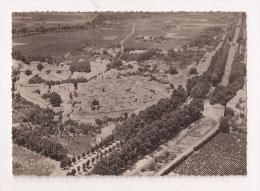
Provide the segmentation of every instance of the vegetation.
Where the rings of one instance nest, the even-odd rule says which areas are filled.
[[[194,74],[198,74],[197,68],[193,67],[192,67],[189,72],[189,74],[193,75]]]
[[[207,95],[210,89],[211,85],[209,79],[209,77],[205,74],[200,75],[202,76],[195,76],[187,81],[186,88],[189,94],[192,98],[206,98]]]
[[[17,50],[18,51],[12,51],[12,58],[16,60],[19,60],[23,62],[28,65],[31,63],[26,59],[26,57],[22,55],[21,51]]]
[[[205,46],[216,46],[218,43],[218,41],[215,37],[223,33],[223,28],[221,27],[215,26],[217,27],[209,27],[205,29],[201,35],[197,37],[194,41],[190,43],[192,46],[196,46],[200,48],[203,48]]]
[[[220,121],[219,128],[222,133],[230,133],[229,123],[229,119],[231,118],[228,117],[221,117]]]
[[[41,154],[52,159],[60,161],[61,160],[65,157],[66,157],[67,152],[60,143],[54,141],[50,138],[41,134],[44,130],[39,130],[42,128],[38,128],[34,130],[23,128],[24,129],[19,129],[13,128],[12,135],[12,139],[15,144],[25,147],[31,150]]]
[[[212,58],[210,65],[207,71],[207,75],[210,77],[210,81],[211,81],[213,86],[217,86],[217,85],[221,80],[223,76],[225,70],[226,62],[228,56],[229,48],[229,44],[227,43],[223,43],[222,47],[216,52]]]
[[[169,50],[167,56],[164,57],[164,61],[168,62],[166,63],[178,62],[181,67],[185,67],[189,65],[194,62],[198,63],[204,55],[204,51],[196,50],[187,50],[186,47],[182,47],[184,48],[184,51],[179,51],[181,50],[176,51],[172,49]]]
[[[27,101],[18,94],[14,94],[12,98],[13,102],[13,113],[15,113],[17,112],[22,114],[24,114],[19,117],[19,121],[18,122],[26,123],[29,122],[43,126],[50,126],[50,129],[53,124],[53,122],[54,112],[50,109],[47,108],[45,109],[40,108],[39,106]],[[16,114],[12,115],[15,116],[16,116]]]
[[[60,168],[61,168],[65,169],[66,167],[71,166],[72,162],[70,158],[69,157],[65,157],[61,159],[60,164]]]
[[[123,172],[130,166],[139,158],[144,156],[152,151],[169,139],[177,135],[180,130],[186,127],[191,123],[197,120],[202,116],[202,112],[201,107],[197,105],[198,103],[197,101],[183,107],[184,108],[180,107],[175,110],[168,113],[164,113],[159,119],[144,124],[145,119],[143,119],[139,116],[135,117],[129,121],[125,123],[124,127],[120,127],[126,132],[121,132],[121,141],[123,142],[122,149],[113,151],[108,157],[106,157],[99,162],[98,161],[97,165],[94,170],[94,174],[107,175],[117,175]],[[135,124],[129,124],[132,120]],[[202,101],[199,105],[201,105]]]
[[[60,107],[61,102],[62,104],[62,100],[60,96],[60,95],[55,92],[52,92],[50,95],[50,96],[49,100],[53,107]]]
[[[31,78],[30,78],[28,82],[30,83],[28,84],[33,84],[44,83],[44,81],[38,74],[36,75],[35,75]]]
[[[40,72],[43,68],[43,66],[40,62],[37,66],[37,68]]]
[[[91,67],[89,62],[75,62],[70,65],[70,70],[72,73],[77,72],[85,72],[87,73],[91,72]]]
[[[123,65],[121,60],[119,59],[115,59],[114,61],[108,64],[107,65],[107,70],[116,69],[120,69],[122,66]]]
[[[55,81],[51,80],[50,81],[44,80],[44,83],[50,87],[54,85],[58,85],[66,83],[71,83],[73,84],[75,89],[77,89],[78,82],[79,83],[84,83],[88,82],[88,79],[86,78],[76,78],[78,79],[68,78],[70,79],[63,80],[59,80]]]
[[[95,174],[110,175],[114,175],[119,174],[136,161],[136,159],[147,154],[169,139],[176,135],[179,131],[202,116],[203,105],[203,101],[199,100],[193,100],[190,104],[180,107],[187,99],[187,93],[181,86],[178,89],[173,91],[171,98],[160,100],[157,104],[147,108],[143,111],[142,111],[137,115],[132,116],[126,120],[123,124],[116,128],[115,137],[121,141],[123,149],[114,151],[110,155],[99,162],[94,170]]]
[[[214,91],[210,97],[210,103],[212,104],[219,103],[224,106],[225,106],[227,102],[235,96],[238,90],[242,88],[245,83],[246,69],[246,65],[242,63],[243,57],[244,56],[239,57],[237,55],[232,65],[231,72],[229,78],[229,83],[226,87],[222,86],[217,86]]]
[[[173,75],[178,74],[177,68],[175,67],[170,67],[168,71],[166,72]]]
[[[32,75],[32,71],[27,69],[25,72],[26,75],[28,76]]]
[[[54,64],[56,62],[51,56],[47,55],[30,55],[27,57],[23,56],[21,52],[22,51],[16,50],[14,51],[12,51],[12,58],[16,60],[19,60],[23,62],[28,65],[30,65],[30,62],[34,61],[47,62],[49,64]]]

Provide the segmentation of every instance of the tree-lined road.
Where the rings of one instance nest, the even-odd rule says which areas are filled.
[[[224,74],[222,80],[220,84],[224,86],[228,85],[229,81],[229,77],[231,70],[233,61],[236,53],[238,49],[238,45],[237,40],[239,36],[241,25],[241,18],[242,17],[238,16],[238,19],[236,23],[236,27],[234,36],[232,42],[230,42],[230,47],[227,60]]]

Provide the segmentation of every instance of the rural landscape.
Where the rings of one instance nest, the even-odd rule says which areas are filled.
[[[12,12],[12,136],[13,174],[19,176],[93,176],[104,175],[127,176],[222,176],[247,174],[247,90],[246,82],[247,48],[246,14],[242,12]]]

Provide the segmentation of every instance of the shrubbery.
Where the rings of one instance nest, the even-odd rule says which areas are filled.
[[[188,79],[186,86],[186,88],[189,94],[192,98],[206,98],[207,95],[211,87],[210,81],[208,76],[205,74],[200,75],[202,76],[195,76],[190,79]]]
[[[189,72],[189,74],[193,75],[194,74],[198,74],[197,68],[193,67],[192,67]]]
[[[20,128],[13,128],[12,135],[12,139],[14,143],[27,148],[43,155],[51,158],[56,160],[60,160],[66,156],[67,152],[60,143],[54,141],[50,136],[58,133],[57,127],[57,123],[53,122],[54,112],[49,109],[43,109],[38,106],[31,103],[27,101],[18,94],[13,96],[13,101],[15,104],[12,109],[19,112],[20,106],[27,108],[27,112],[21,120]]]
[[[49,64],[54,64],[56,62],[51,56],[47,55],[31,55],[26,57],[23,55],[22,55],[21,51],[17,50],[18,51],[12,51],[12,58],[18,60],[22,61],[23,62],[28,65],[30,65],[30,62],[34,61],[47,62]]]
[[[246,66],[240,60],[244,59],[242,58],[236,57],[232,65],[231,72],[229,78],[229,83],[226,87],[222,86],[217,86],[214,91],[210,97],[210,103],[212,104],[219,103],[224,106],[225,106],[227,102],[235,96],[238,90],[242,88],[245,82],[246,70]]]
[[[115,59],[115,60],[108,64],[107,65],[107,70],[116,69],[120,69],[122,66],[123,65],[121,60],[119,59]]]
[[[60,95],[55,92],[52,92],[50,95],[50,96],[49,100],[53,107],[60,107],[61,102],[62,104],[62,100],[60,96]]]
[[[224,74],[226,63],[229,51],[229,47],[230,47],[228,43],[224,42],[222,46],[215,54],[212,58],[210,65],[207,71],[207,75],[210,76],[210,79],[213,85],[213,86],[217,86],[217,84],[221,81]]]
[[[29,76],[32,74],[32,71],[27,69],[25,72],[26,75]]]
[[[33,77],[29,79],[29,84],[33,84],[44,83],[44,79],[43,79],[38,75],[34,75]]]
[[[177,68],[175,67],[170,67],[168,71],[166,72],[173,75],[178,74]]]
[[[43,66],[40,62],[37,66],[37,68],[40,72],[43,68]]]
[[[74,62],[76,63],[72,63],[70,66],[70,70],[72,73],[77,72],[84,72],[88,73],[91,72],[91,67],[89,62]]]
[[[65,150],[61,144],[52,140],[51,138],[41,135],[39,131],[38,130],[39,128],[35,130],[25,129],[26,128],[20,129],[13,128],[12,135],[12,139],[15,144],[26,147],[27,148],[38,153],[40,153],[45,156],[55,160],[61,160],[65,157],[67,156],[67,150]]]

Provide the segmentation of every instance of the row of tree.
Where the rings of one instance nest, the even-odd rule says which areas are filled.
[[[70,72],[71,70],[72,74],[75,72],[84,72],[88,73],[91,72],[91,68],[90,63],[86,61],[81,61],[83,62],[77,62],[71,63],[70,68]]]
[[[25,147],[31,150],[41,154],[52,159],[60,161],[61,160],[65,157],[67,157],[67,150],[59,143],[50,138],[51,137],[43,136],[38,130],[41,128],[37,128],[33,130],[32,129],[28,129],[22,128],[23,129],[13,128],[12,135],[12,139],[15,144]]]
[[[217,86],[220,81],[221,81],[224,74],[226,64],[230,46],[228,42],[227,44],[226,40],[220,48],[215,54],[212,58],[211,61],[210,65],[207,71],[207,75],[210,77],[210,81],[211,81],[213,86]]]
[[[30,78],[28,82],[30,83],[28,84],[33,84],[44,83],[44,84],[49,86],[50,89],[51,87],[51,86],[63,84],[67,83],[71,83],[73,84],[75,89],[77,89],[78,85],[78,83],[85,83],[89,81],[87,78],[79,78],[73,79],[75,78],[71,78],[64,80],[55,80],[57,81],[51,80],[46,80],[42,78],[37,74],[35,75],[31,78]]]
[[[164,143],[171,138],[177,135],[177,133],[195,121],[201,118],[204,105],[202,100],[194,99],[187,105],[183,107],[179,107],[174,111],[168,113],[164,113],[158,120],[154,120],[150,123],[146,123],[140,128],[135,131],[133,136],[131,132],[128,138],[124,139],[124,143],[121,150],[115,150],[107,157],[98,162],[96,166],[93,170],[95,174],[106,175],[119,175],[136,162],[140,158],[153,151],[160,145]]]
[[[147,139],[147,134],[151,129],[159,127],[160,123],[164,123],[164,120],[161,120],[162,116],[168,113],[172,112],[186,101],[187,97],[187,93],[184,88],[180,87],[178,89],[173,91],[171,98],[162,99],[156,104],[149,107],[142,111],[137,115],[131,115],[131,117],[127,119],[120,125],[116,129],[114,133],[114,138],[119,139],[122,144],[122,151],[113,151],[109,157],[104,159],[99,162],[94,171],[94,173],[99,174],[118,174],[126,168],[126,163],[131,163],[136,160],[137,160],[138,156],[134,148],[142,144],[144,148],[142,151],[147,150],[143,154],[147,152],[149,148],[145,149],[147,147],[143,141],[149,142]],[[154,129],[151,133],[157,133],[156,135],[159,141],[162,132],[158,129]],[[132,145],[131,149],[126,146],[130,144],[130,140],[135,141],[133,140],[140,141],[132,143],[138,145]],[[124,158],[131,153],[136,154],[136,155],[131,158]],[[141,151],[137,153],[141,155]],[[128,152],[128,154],[124,153]]]
[[[212,104],[219,103],[224,106],[225,106],[227,102],[235,96],[238,90],[242,88],[245,83],[246,70],[246,66],[247,65],[243,64],[244,55],[243,54],[240,56],[237,55],[232,65],[231,72],[229,78],[229,83],[227,86],[223,86],[221,85],[216,87],[214,91],[210,97],[210,103]]]
[[[49,64],[55,64],[56,62],[51,56],[47,55],[31,55],[27,56],[27,57],[22,54],[20,50],[13,50],[12,53],[12,58],[16,60],[19,60],[23,62],[28,65],[30,65],[30,62],[34,61],[47,62]]]
[[[203,73],[203,74],[199,76],[195,76],[187,80],[186,88],[190,97],[195,98],[206,98],[209,91],[211,87],[210,78],[206,73]]]

